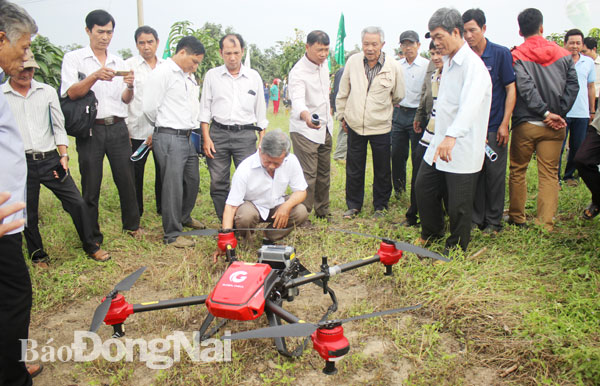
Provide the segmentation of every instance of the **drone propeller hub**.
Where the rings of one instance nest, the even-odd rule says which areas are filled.
[[[114,325],[123,323],[127,318],[127,317],[133,313],[133,305],[128,303],[125,299],[123,295],[118,294],[112,299],[110,307],[103,321],[108,325]]]
[[[313,347],[326,362],[326,366],[323,371],[326,374],[331,375],[337,373],[334,362],[343,358],[349,351],[349,343],[343,332],[343,328],[340,324],[333,327],[322,327],[317,329],[311,336],[313,343]]]
[[[377,254],[380,258],[380,262],[387,266],[391,266],[397,263],[401,258],[403,254],[402,250],[398,250],[395,245],[395,243],[383,241],[380,243],[380,247]]]

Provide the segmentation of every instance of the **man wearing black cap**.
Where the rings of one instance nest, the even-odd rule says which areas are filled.
[[[394,190],[397,197],[406,189],[406,165],[410,148],[414,149],[422,134],[422,129],[413,130],[413,122],[416,110],[419,104],[422,86],[429,61],[418,54],[420,46],[419,37],[415,31],[407,30],[402,33],[399,40],[401,49],[405,57],[399,61],[404,71],[406,96],[400,103],[394,107],[391,136],[392,140],[392,177]],[[413,169],[411,183],[414,185],[418,160],[411,157]],[[417,225],[416,214],[406,220],[407,225]]]

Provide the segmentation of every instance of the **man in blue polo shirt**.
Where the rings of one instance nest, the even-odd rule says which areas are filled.
[[[484,12],[479,9],[470,9],[462,15],[464,26],[464,36],[471,49],[480,56],[489,71],[492,82],[492,99],[487,132],[487,145],[493,149],[499,157],[493,162],[489,157],[485,157],[484,164],[477,181],[472,218],[473,227],[477,227],[487,233],[496,233],[501,230],[501,222],[504,208],[507,155],[507,146],[509,139],[509,124],[516,99],[515,74],[512,65],[512,57],[510,52],[507,48],[491,42],[484,36],[486,29],[486,20]]]
[[[565,34],[564,43],[564,47],[571,53],[578,79],[579,89],[576,100],[571,109],[566,115],[567,129],[567,134],[569,143],[569,148],[566,165],[563,178],[568,186],[575,186],[578,184],[574,176],[575,168],[576,170],[574,159],[579,148],[585,139],[588,126],[594,117],[595,107],[595,83],[596,77],[594,63],[592,59],[580,53],[583,47],[583,43],[584,37],[582,31],[575,29],[571,29]],[[565,136],[561,151],[561,156],[559,163],[558,175],[560,181],[562,161],[562,153],[565,147],[567,140]]]

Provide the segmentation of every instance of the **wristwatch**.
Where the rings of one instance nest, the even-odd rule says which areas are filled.
[[[548,117],[550,115],[550,111],[547,110],[543,115],[544,119]]]
[[[68,161],[69,159],[69,155],[65,153],[64,154],[60,154],[60,158],[66,157]]]

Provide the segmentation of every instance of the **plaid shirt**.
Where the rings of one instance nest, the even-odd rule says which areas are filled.
[[[365,73],[367,77],[368,81],[368,86],[367,90],[370,88],[372,81],[374,78],[380,71],[385,61],[385,54],[386,53],[382,52],[381,53],[376,64],[371,68],[368,63],[368,61],[366,57],[364,57],[364,61]]]

